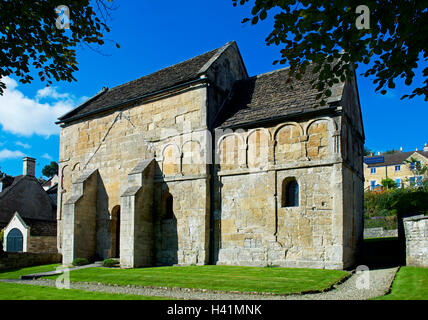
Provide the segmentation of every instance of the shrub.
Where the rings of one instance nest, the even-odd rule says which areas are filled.
[[[372,217],[364,220],[364,228],[376,228],[381,227],[385,229],[386,230],[390,230],[397,229],[398,227],[398,223],[397,216],[379,216],[377,217]]]
[[[396,187],[396,183],[393,179],[389,178],[385,178],[387,179],[382,179],[381,184],[384,188],[389,189],[395,189]]]
[[[111,259],[107,259],[103,260],[102,265],[104,267],[109,267],[109,268],[118,266],[119,264],[119,262],[117,260],[113,259],[109,258]]]
[[[73,266],[81,266],[89,264],[89,263],[88,259],[84,258],[75,258],[72,263]]]

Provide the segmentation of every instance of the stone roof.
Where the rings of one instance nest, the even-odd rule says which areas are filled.
[[[327,106],[321,106],[320,103],[323,97],[316,99],[318,93],[317,89],[312,88],[311,81],[315,79],[318,75],[312,73],[312,68],[310,65],[300,81],[293,77],[290,83],[287,83],[289,68],[286,68],[239,81],[235,83],[232,95],[229,101],[225,105],[216,120],[215,126],[223,128],[242,125],[253,122],[271,120],[323,109],[328,109],[330,104],[341,100],[343,91],[344,83],[340,83],[332,88],[332,97],[326,98]]]
[[[368,167],[377,167],[386,166],[397,165],[401,164],[415,153],[417,153],[427,158],[428,158],[428,151],[412,151],[408,152],[397,152],[390,154],[383,154],[374,156],[364,157],[364,160],[377,157],[383,157],[384,161],[379,163],[367,164]]]
[[[216,54],[232,43],[229,43],[224,46],[208,52],[183,62],[174,65],[132,81],[115,87],[110,89],[105,88],[96,95],[81,105],[59,118],[60,122],[70,121],[74,118],[100,111],[105,108],[125,103],[131,100],[136,99],[142,96],[153,94],[160,91],[168,89],[174,86],[198,79],[207,69],[207,65]]]

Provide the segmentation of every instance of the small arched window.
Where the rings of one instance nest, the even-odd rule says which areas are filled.
[[[292,178],[284,180],[283,184],[282,193],[282,207],[298,207],[299,205],[299,186],[295,178]]]
[[[165,201],[164,205],[165,211],[164,219],[174,219],[175,217],[173,209],[173,198],[171,194],[167,194],[164,201]]]

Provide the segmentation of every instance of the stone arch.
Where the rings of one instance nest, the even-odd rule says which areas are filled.
[[[111,246],[111,257],[114,257],[119,258],[120,256],[120,230],[121,210],[120,205],[115,205],[111,211],[111,229],[110,231],[112,243]]]
[[[263,168],[267,167],[269,158],[269,144],[271,137],[269,130],[265,128],[257,128],[259,129],[254,129],[249,132],[246,139],[247,150],[247,164],[249,168]]]
[[[82,170],[81,169],[80,162],[76,162],[73,166],[72,170],[73,172],[78,171]]]
[[[295,161],[301,159],[304,155],[304,146],[300,138],[303,136],[303,130],[299,123],[289,122],[281,125],[276,128],[274,132],[275,146],[275,163],[279,164],[288,162],[289,161]]]
[[[307,157],[312,160],[317,159],[324,159],[328,157],[331,153],[330,149],[331,145],[329,142],[330,137],[330,133],[332,130],[332,120],[328,118],[319,118],[310,121],[306,128],[306,132],[308,137],[307,146],[306,144]]]
[[[162,210],[161,219],[164,220],[176,219],[176,217],[174,211],[174,198],[171,193],[167,192],[165,192],[162,197]]]
[[[305,129],[304,131],[307,136],[308,134],[309,129],[315,122],[322,121],[327,121],[330,126],[332,127],[328,128],[334,131],[338,130],[338,126],[335,120],[331,118],[323,117],[320,118],[313,119],[309,121],[308,121],[305,127]]]
[[[236,133],[233,133],[222,136],[218,143],[219,162],[221,170],[231,170],[239,168],[241,164],[246,162],[241,158],[246,155],[241,153],[245,150],[242,149],[245,148],[245,141],[243,137]]]
[[[201,144],[197,141],[193,140],[189,140],[182,144],[182,171],[183,175],[187,175],[192,174],[194,175],[202,173],[202,167],[204,163],[204,156],[202,151]]]
[[[165,146],[162,151],[162,171],[164,175],[173,175],[179,173],[180,173],[180,160],[181,152],[179,147],[174,143],[170,143]]]
[[[282,185],[281,203],[281,207],[298,207],[300,203],[300,190],[299,184],[296,178],[294,177],[288,177],[283,180]]]
[[[278,125],[273,129],[273,133],[272,136],[275,141],[277,139],[277,135],[280,130],[285,126],[289,126],[291,125],[296,127],[299,133],[299,135],[303,136],[304,135],[304,131],[302,127],[299,123],[295,122],[286,122]]]
[[[64,180],[64,178],[70,169],[68,164],[66,164],[61,168],[60,181],[60,186],[63,192],[66,192],[67,190],[66,185],[65,187],[66,183]],[[65,180],[67,180],[66,178]]]
[[[225,139],[231,136],[235,136],[239,139],[240,143],[240,145],[244,146],[246,142],[243,136],[242,137],[239,133],[233,132],[222,135],[218,140],[217,145],[217,149],[220,150],[220,147],[224,139]]]

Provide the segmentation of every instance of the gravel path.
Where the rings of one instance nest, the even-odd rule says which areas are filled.
[[[251,294],[216,292],[205,290],[201,290],[195,291],[190,289],[160,288],[150,288],[134,286],[127,286],[109,285],[92,283],[74,282],[70,284],[71,289],[78,289],[82,290],[115,293],[165,297],[178,299],[195,300],[363,300],[381,296],[388,292],[398,268],[389,268],[387,269],[382,269],[366,271],[362,273],[355,273],[344,282],[340,284],[334,289],[323,293],[319,293],[298,295],[285,295],[281,296],[277,295]],[[45,279],[37,279],[33,280],[1,280],[8,282],[55,287],[55,280]]]

